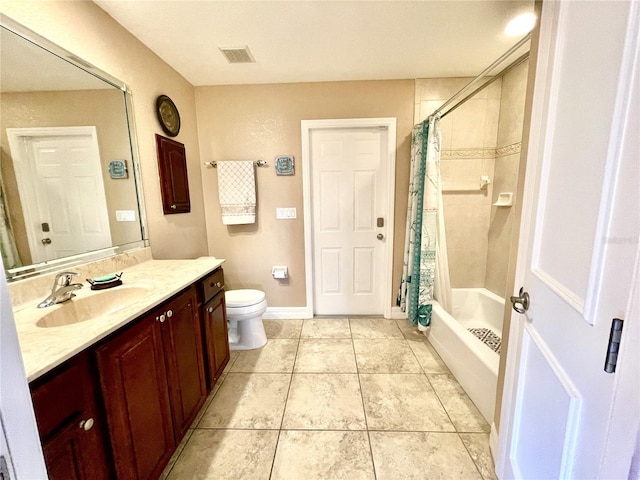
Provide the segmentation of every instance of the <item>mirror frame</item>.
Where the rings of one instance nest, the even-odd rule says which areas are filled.
[[[5,272],[8,282],[36,276],[94,261],[150,246],[142,185],[142,181],[140,161],[133,109],[132,93],[125,83],[120,80],[29,29],[4,14],[0,13],[0,27],[5,29],[33,44],[42,48],[64,61],[68,62],[85,72],[107,83],[123,92],[131,153],[131,161],[137,200],[138,211],[141,234],[141,240],[121,245],[117,245],[99,250],[16,268]]]

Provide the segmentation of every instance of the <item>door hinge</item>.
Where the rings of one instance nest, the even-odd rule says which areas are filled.
[[[614,373],[616,368],[619,349],[623,326],[623,319],[614,318],[612,321],[605,362],[604,371],[608,373]]]

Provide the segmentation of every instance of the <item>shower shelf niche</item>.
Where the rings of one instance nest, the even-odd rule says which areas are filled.
[[[510,207],[512,206],[513,194],[512,192],[500,192],[497,201],[492,205],[499,207]]]

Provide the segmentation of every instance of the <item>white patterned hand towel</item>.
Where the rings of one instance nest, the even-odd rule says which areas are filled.
[[[219,199],[222,210],[222,220],[224,225],[248,224],[255,223],[256,201],[254,167],[253,161],[222,161],[217,162]]]

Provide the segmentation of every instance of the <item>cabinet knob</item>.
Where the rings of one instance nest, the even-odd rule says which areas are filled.
[[[221,282],[217,282],[215,285],[216,287],[220,288],[222,286]]]
[[[79,428],[84,429],[82,430],[88,431],[94,426],[94,422],[95,423],[93,418],[90,418],[86,420],[82,420],[79,424]]]
[[[208,307],[207,311],[210,313],[214,312],[213,311],[213,307]]]
[[[174,204],[169,207],[172,209],[177,209],[177,206]]]
[[[167,318],[171,318],[173,315],[173,314],[172,310],[168,310],[166,313]]]
[[[164,323],[165,319],[166,319],[165,314],[161,314],[161,315],[156,317],[156,320],[160,322],[160,323]]]

